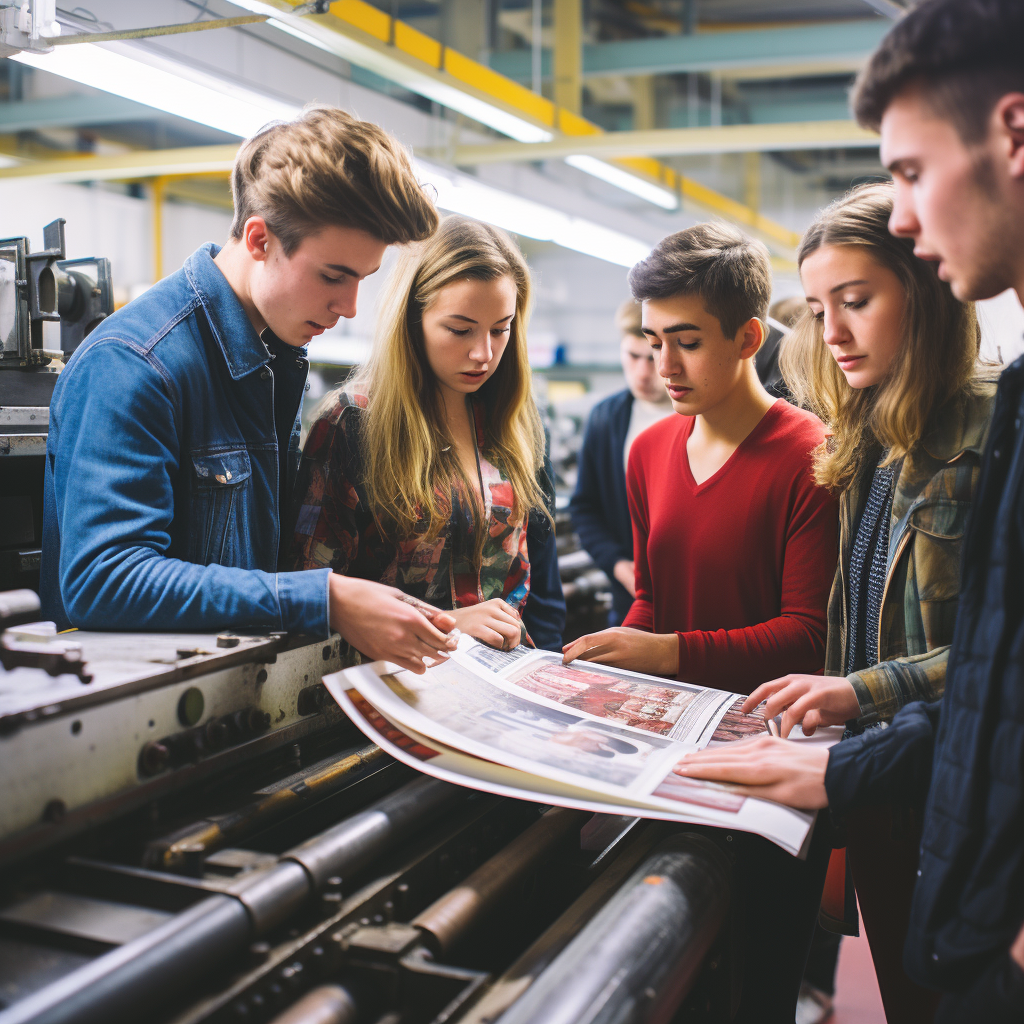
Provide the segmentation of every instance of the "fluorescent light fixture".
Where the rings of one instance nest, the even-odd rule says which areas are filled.
[[[647,181],[621,168],[589,155],[578,154],[565,157],[566,164],[668,210],[675,210],[678,206],[678,197],[671,191],[652,182]]]
[[[621,266],[630,267],[649,254],[651,246],[637,239],[581,218],[569,215],[545,205],[493,188],[461,175],[454,175],[417,161],[417,171],[422,181],[433,186],[437,193],[437,205],[446,210],[475,218],[527,237],[552,242],[566,248]]]
[[[554,137],[553,133],[514,114],[424,73],[409,65],[343,34],[324,27],[313,21],[287,15],[274,6],[255,0],[231,0],[235,5],[259,14],[268,14],[271,19],[268,24],[303,41],[370,71],[440,105],[456,111],[517,141],[530,143],[551,141]]]
[[[300,108],[236,86],[230,83],[146,53],[145,58],[93,44],[83,43],[56,48],[47,54],[18,53],[10,58],[24,64],[244,138],[254,134],[270,121],[295,117]]]
[[[116,51],[92,44],[81,44],[40,55],[21,53],[11,59],[212,127],[247,138],[271,120],[293,118],[300,109],[150,54],[137,60],[132,50]],[[440,208],[476,218],[528,237],[543,240],[622,266],[631,266],[649,253],[650,247],[639,240],[525,198],[483,184],[467,176],[451,173],[416,161],[416,169],[422,182],[434,186]]]

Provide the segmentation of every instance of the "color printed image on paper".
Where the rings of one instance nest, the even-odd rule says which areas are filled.
[[[741,696],[733,705],[722,718],[715,730],[708,744],[709,747],[738,740],[770,734],[766,721],[762,713],[756,710],[748,714],[741,713],[739,709],[746,698]]]
[[[661,685],[627,677],[582,668],[575,664],[567,666],[544,662],[520,677],[513,676],[512,680],[519,687],[566,706],[605,719],[661,735],[668,735],[689,704],[701,690],[680,685]]]
[[[630,787],[647,767],[651,756],[661,753],[672,741],[656,736],[642,737],[620,728],[617,724],[594,722],[520,698],[471,676],[450,661],[433,668],[430,681],[404,672],[402,680],[388,673],[379,677],[397,697],[437,724],[459,736],[527,759],[527,771],[543,771],[544,766],[615,786]]]

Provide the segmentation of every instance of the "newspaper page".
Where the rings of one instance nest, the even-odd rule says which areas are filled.
[[[802,847],[815,816],[744,796],[726,786],[684,778],[673,771],[682,753],[726,738],[726,734],[764,728],[763,720],[748,722],[735,709],[738,695],[584,663],[567,666],[568,674],[553,671],[561,664],[557,655],[524,649],[498,653],[465,636],[451,659],[416,675],[385,663],[357,666],[324,679],[335,698],[353,687],[380,715],[406,734],[422,737],[428,747],[434,744],[578,791],[584,790],[604,802],[627,808],[627,813],[672,812],[680,818],[757,832],[796,854]]]
[[[529,774],[465,754],[410,731],[403,731],[383,716],[354,689],[344,690],[340,687],[331,687],[339,704],[348,716],[366,736],[397,760],[440,780],[511,798],[531,800],[600,813],[636,816],[687,823],[723,825],[721,820],[701,818],[698,808],[688,806],[671,810],[618,803],[583,789],[561,785],[543,777]]]

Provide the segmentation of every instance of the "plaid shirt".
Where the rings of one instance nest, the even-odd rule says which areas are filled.
[[[451,511],[448,527],[435,539],[426,539],[427,522],[421,521],[412,537],[396,541],[383,535],[368,505],[363,480],[359,422],[366,399],[342,392],[333,397],[312,425],[304,447],[296,489],[299,507],[288,569],[330,568],[340,573],[387,584],[442,609],[457,609],[498,597],[522,612],[530,592],[530,564],[527,546],[527,519],[517,526],[511,523],[513,493],[499,470],[479,454],[487,530],[479,562],[476,557],[475,529],[470,500],[460,480],[441,499]],[[483,408],[474,401],[479,450],[483,444]]]
[[[848,676],[861,704],[860,727],[890,720],[902,706],[917,700],[934,701],[942,696],[960,586],[960,554],[967,518],[980,474],[981,460],[994,404],[995,384],[984,383],[961,410],[948,414],[905,459],[896,485],[891,516],[887,568],[879,621],[877,664]],[[829,601],[825,675],[842,675],[847,655],[848,596],[845,569],[849,562],[858,516],[864,506],[874,469],[873,461],[840,498],[840,558]]]

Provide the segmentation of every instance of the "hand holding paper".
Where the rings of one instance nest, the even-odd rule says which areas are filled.
[[[829,804],[824,783],[829,753],[827,747],[815,744],[794,743],[775,737],[763,737],[709,748],[684,755],[672,771],[687,778],[729,783],[746,795],[806,810],[825,808]]]

